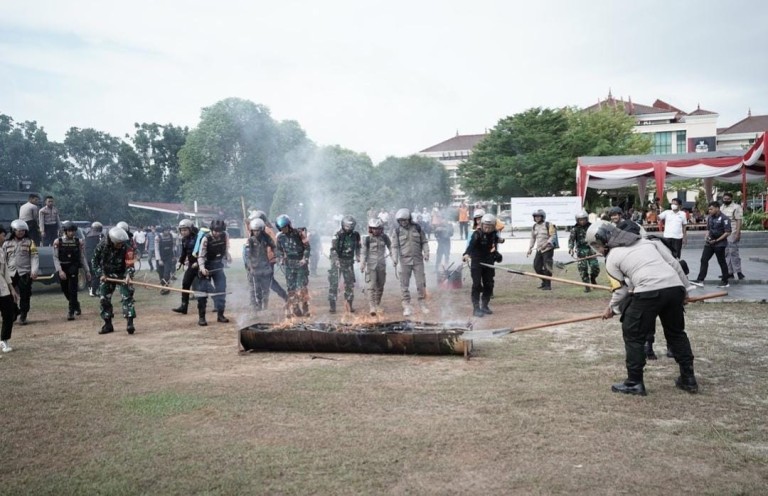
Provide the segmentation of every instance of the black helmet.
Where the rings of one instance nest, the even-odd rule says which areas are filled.
[[[210,226],[210,230],[214,232],[222,232],[226,231],[226,223],[221,219],[216,219],[211,221]]]
[[[71,231],[76,231],[77,229],[76,225],[73,222],[69,221],[64,221],[61,227],[62,231],[68,231],[73,230]]]

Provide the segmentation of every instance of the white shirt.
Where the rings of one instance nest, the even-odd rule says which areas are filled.
[[[683,211],[679,210],[676,212],[672,210],[664,210],[657,218],[664,221],[664,230],[663,234],[664,238],[677,239],[682,239],[684,234],[684,227],[687,223],[687,219],[686,215]]]

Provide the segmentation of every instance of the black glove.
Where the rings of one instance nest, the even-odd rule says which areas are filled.
[[[497,251],[498,252],[494,252],[494,261],[497,263],[501,263],[503,259],[502,254]]]

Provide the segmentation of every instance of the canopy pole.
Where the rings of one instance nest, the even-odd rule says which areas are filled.
[[[742,163],[742,187],[741,192],[742,190],[742,206],[743,212],[746,212],[747,206],[747,188],[746,167],[747,167],[745,163]]]

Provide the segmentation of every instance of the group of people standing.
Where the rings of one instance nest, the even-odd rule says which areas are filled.
[[[19,219],[25,222],[27,226],[27,230],[31,239],[38,246],[52,246],[54,241],[58,238],[62,223],[61,222],[58,208],[55,205],[55,201],[53,196],[46,196],[44,200],[44,205],[40,208],[40,197],[36,194],[30,194],[27,202],[20,207],[19,212]]]

